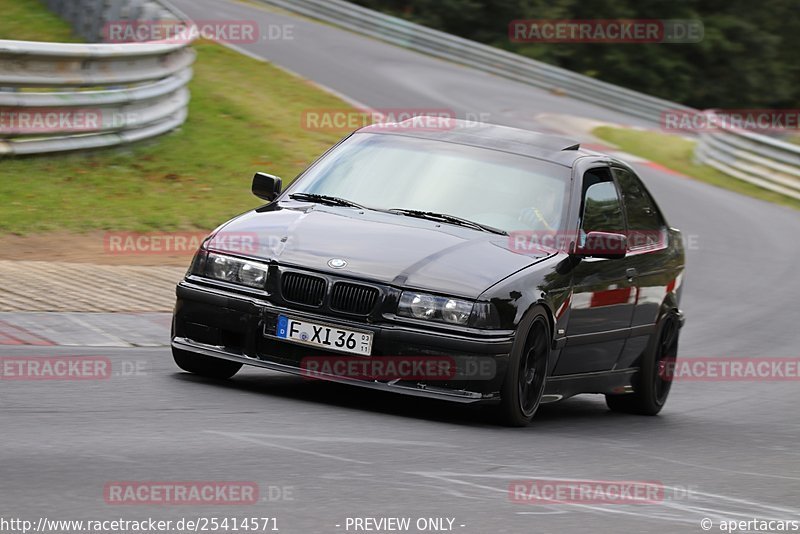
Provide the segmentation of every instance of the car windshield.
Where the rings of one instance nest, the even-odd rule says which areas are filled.
[[[289,190],[289,194],[306,193],[336,197],[371,208],[417,210],[451,215],[509,232],[520,230],[555,230],[560,226],[570,175],[569,168],[529,157],[488,149],[440,141],[392,135],[361,133],[353,136],[319,161]]]

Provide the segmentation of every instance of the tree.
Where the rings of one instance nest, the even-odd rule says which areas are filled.
[[[800,108],[800,63],[796,60],[800,45],[800,11],[796,0],[764,0],[758,4],[745,0],[354,0],[358,4],[410,20],[427,26],[508,50],[602,80],[698,108]],[[520,19],[620,19],[695,19],[703,22],[705,33],[703,40],[694,44],[514,43],[508,38],[509,21]]]

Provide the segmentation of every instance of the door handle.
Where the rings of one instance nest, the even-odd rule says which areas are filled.
[[[633,280],[638,274],[637,270],[634,268],[629,268],[626,270],[626,274],[628,281],[633,281]]]

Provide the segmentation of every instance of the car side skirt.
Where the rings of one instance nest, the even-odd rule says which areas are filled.
[[[638,376],[639,368],[625,368],[627,369],[548,377],[545,388],[542,403],[556,402],[580,394],[588,393],[603,394],[622,394],[633,393]]]

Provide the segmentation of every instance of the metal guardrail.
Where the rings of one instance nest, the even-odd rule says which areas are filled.
[[[187,86],[191,78],[195,52],[185,43],[73,44],[0,40],[0,155],[24,155],[108,147],[130,143],[164,134],[182,125],[188,116],[189,93]],[[76,31],[91,39],[102,33],[103,25],[112,20],[154,20],[177,19],[174,15],[158,4],[141,0],[46,0],[52,9],[74,24]]]
[[[694,155],[696,162],[708,165],[727,175],[775,192],[800,200],[800,145],[796,145],[763,135],[727,127],[718,127],[717,131],[701,133]]]
[[[549,90],[554,91],[649,121],[654,124],[661,124],[665,113],[699,113],[696,109],[624,88],[506,51],[462,38],[368,9],[342,0],[260,0],[264,3],[329,23],[406,48]],[[800,148],[765,136],[726,130],[701,136],[696,151],[696,160],[714,167],[727,175],[794,198],[800,198]]]
[[[500,49],[472,41],[359,6],[342,0],[261,0],[261,2],[343,27],[359,33],[440,58],[549,90],[558,92],[655,123],[659,123],[663,112],[669,110],[692,110],[688,107],[621,87]]]

